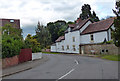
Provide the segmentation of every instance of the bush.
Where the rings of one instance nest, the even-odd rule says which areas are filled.
[[[7,56],[7,58],[15,56],[15,55],[19,55],[20,49],[23,48],[23,41],[19,40],[15,40],[11,37],[10,36],[6,36],[4,37],[3,35],[2,44],[2,58],[6,58]]]
[[[39,44],[36,39],[35,39],[29,34],[28,34],[25,40],[25,48],[31,48],[33,53],[40,52],[41,52],[40,42]]]
[[[108,44],[113,44],[113,40],[111,40],[109,41],[105,42]]]

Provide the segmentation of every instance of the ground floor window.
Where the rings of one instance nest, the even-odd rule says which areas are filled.
[[[67,50],[69,50],[69,45],[67,45]]]
[[[74,44],[73,47],[73,51],[76,51],[75,46]]]
[[[64,50],[64,46],[62,46],[62,50]]]

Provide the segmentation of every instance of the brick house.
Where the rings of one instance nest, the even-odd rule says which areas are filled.
[[[0,27],[2,27],[6,25],[7,24],[11,24],[12,26],[13,27],[19,29],[20,29],[20,20],[18,19],[7,19],[1,18],[0,21]]]

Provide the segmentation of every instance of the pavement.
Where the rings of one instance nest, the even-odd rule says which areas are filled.
[[[0,77],[4,77],[8,76],[21,72],[32,69],[33,68],[47,61],[48,61],[48,60],[47,56],[44,56],[40,59],[35,60],[22,63],[15,66],[13,66],[6,68],[2,70],[2,76]]]
[[[98,58],[89,57],[77,55],[67,55],[51,54],[43,54],[49,58],[49,61],[45,62],[41,64],[39,64],[35,67],[29,70],[28,70],[18,73],[8,76],[3,77],[3,79],[55,79],[52,81],[58,81],[64,79],[117,79],[119,78],[118,75],[118,62],[116,61],[111,61]],[[111,81],[109,80],[106,81]],[[115,80],[112,80],[112,81],[114,81]]]

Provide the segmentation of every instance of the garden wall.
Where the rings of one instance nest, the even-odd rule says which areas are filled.
[[[8,58],[2,59],[2,68],[5,68],[16,65],[23,62],[30,61],[32,60],[32,50],[30,49],[21,49],[20,54],[16,56]]]
[[[42,53],[32,53],[32,60],[35,60],[43,58],[42,57]]]
[[[19,62],[18,56],[14,56],[14,57],[2,59],[2,68],[6,68],[14,65],[17,65]]]
[[[80,46],[80,50],[81,54],[114,54],[114,55],[118,54],[120,50],[117,48],[119,47],[117,47],[113,44],[88,44],[86,45],[82,45]]]
[[[20,63],[32,60],[32,49],[21,49],[19,56],[19,63]]]

